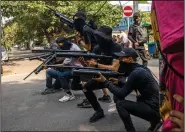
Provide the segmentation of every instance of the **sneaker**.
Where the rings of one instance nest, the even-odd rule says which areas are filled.
[[[68,101],[76,99],[74,98],[76,97],[72,94],[73,95],[66,94],[65,96],[58,100],[61,102],[65,102]]]
[[[104,113],[102,109],[101,111],[99,111],[95,112],[93,116],[90,118],[90,122],[92,123],[95,122],[104,117]]]
[[[41,93],[42,95],[51,94],[55,92],[55,90],[51,88],[47,88],[42,92]]]
[[[103,95],[105,96],[98,98],[98,100],[103,102],[110,103],[112,102],[111,98],[108,94],[107,96]]]
[[[86,99],[84,99],[82,103],[77,104],[77,107],[82,108],[92,108],[92,107],[88,100]]]
[[[155,123],[150,122],[152,123],[149,123],[152,125],[148,128],[147,132],[153,132],[158,131],[158,129],[162,126],[163,122],[161,120]]]

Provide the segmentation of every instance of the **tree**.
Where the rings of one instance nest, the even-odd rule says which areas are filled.
[[[100,25],[107,25],[112,27],[116,25],[120,21],[122,17],[122,13],[121,9],[108,3],[104,1],[2,1],[1,9],[3,17],[13,17],[12,23],[7,23],[3,29],[6,39],[6,44],[10,46],[13,44],[19,44],[23,43],[27,44],[28,49],[30,41],[36,41],[39,43],[47,43],[43,41],[45,40],[49,43],[58,36],[63,35],[69,34],[69,35],[74,33],[74,31],[68,27],[63,23],[61,23],[57,17],[46,7],[46,5],[52,8],[57,10],[63,14],[71,19],[77,10],[83,10],[87,15],[88,20],[92,18]],[[8,35],[9,33],[14,35]]]

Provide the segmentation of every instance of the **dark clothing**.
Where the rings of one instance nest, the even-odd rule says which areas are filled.
[[[67,91],[71,91],[70,90],[69,82],[72,77],[72,72],[70,71],[61,72],[53,69],[48,69],[46,72],[46,88],[51,88],[60,89],[61,87],[65,89],[67,93]],[[56,79],[54,85],[52,83],[52,78]]]
[[[134,24],[129,27],[128,37],[131,42],[134,43],[138,42],[139,44],[139,46],[144,46],[144,45],[147,41],[147,33],[141,25]],[[135,48],[135,46],[133,43],[133,48]]]
[[[109,50],[110,48],[110,50],[106,52],[99,47],[98,45],[94,48],[92,52],[96,54],[109,56],[113,56],[114,58],[114,53],[119,52],[122,50],[122,47],[118,44],[114,42],[112,42],[112,45],[111,43]],[[108,59],[110,60],[103,59],[101,60],[99,60],[98,63],[107,65],[111,65],[112,64],[112,60]]]
[[[115,51],[116,52],[120,52],[122,49],[120,45],[114,42],[112,42],[111,48],[109,49],[111,49],[109,53],[104,53],[104,51],[100,49],[101,48],[97,45],[92,52],[96,54],[111,56],[114,56]],[[85,81],[89,81],[89,79],[90,78],[83,78],[77,77],[73,77],[73,81],[71,87],[72,90],[81,90],[83,89],[81,84],[80,83],[81,80]],[[107,65],[111,65],[112,63],[112,59],[102,59],[104,60],[99,60],[98,63]],[[106,87],[100,87],[100,89],[104,88]],[[97,84],[92,84],[94,85],[92,87],[95,85]],[[93,80],[90,79],[92,82]],[[98,85],[99,88],[99,84],[96,85]],[[97,86],[93,87],[96,88],[96,87]]]
[[[139,25],[132,25],[129,27],[128,38],[133,44],[132,45],[133,48],[137,50],[142,60],[142,64],[145,66],[147,66],[148,63],[145,50],[144,47],[144,45],[147,41],[146,37],[147,37],[146,33],[142,33],[145,31],[143,31],[141,26]],[[139,44],[139,46],[136,46],[135,43],[138,42]]]
[[[96,98],[95,93],[94,95],[93,90],[98,89],[108,88],[114,95],[114,100],[117,106],[117,109],[120,116],[124,123],[127,130],[128,131],[135,131],[135,129],[133,126],[130,116],[130,114],[137,116],[148,121],[154,122],[154,121],[158,122],[160,118],[159,109],[159,87],[157,83],[149,69],[138,64],[134,64],[135,68],[134,69],[130,74],[127,81],[125,81],[125,77],[121,78],[118,78],[118,85],[116,86],[111,82],[106,80],[104,83],[97,82],[96,80],[91,80],[86,83],[84,87],[83,91],[86,97],[96,112],[97,111],[101,111],[102,109]],[[125,100],[125,97],[131,93],[131,92],[136,89],[139,91],[140,95],[140,100],[137,100],[137,102],[134,102]]]
[[[137,51],[139,55],[142,60],[142,64],[145,66],[149,65],[148,64],[148,62],[146,56],[146,50],[144,49],[139,49],[141,50],[137,50]]]
[[[104,86],[108,88],[111,92],[121,100],[124,100],[127,95],[131,93],[134,89],[134,88],[138,88],[137,89],[141,95],[143,102],[147,104],[157,111],[159,110],[159,86],[155,79],[154,78],[151,72],[146,69],[145,69],[141,67],[136,67],[131,73],[128,77],[128,79],[126,83],[121,87],[123,88],[117,87],[111,82],[106,80],[104,84]]]
[[[130,114],[141,118],[153,123],[153,124],[157,123],[160,119],[160,115],[159,112],[158,112],[151,107],[147,104],[143,102],[135,102],[127,100],[118,100],[116,103],[116,107],[120,117],[121,117],[122,120],[125,126],[126,130],[130,132],[134,132],[135,130],[135,129],[132,122],[130,115]]]
[[[86,25],[83,27],[83,35],[85,43],[86,44],[91,44],[91,52],[97,44],[97,42],[94,35],[94,30],[90,27]]]

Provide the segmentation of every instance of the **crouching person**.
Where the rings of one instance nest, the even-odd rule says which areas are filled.
[[[120,66],[118,70],[121,73],[125,73],[127,77],[127,81],[120,86],[115,85],[113,82],[107,80],[101,73],[99,78],[95,78],[95,80],[103,85],[107,88],[114,94],[114,102],[115,100],[117,110],[124,124],[127,131],[136,131],[134,127],[131,119],[130,114],[135,116],[146,120],[150,122],[151,125],[148,131],[154,131],[158,126],[161,122],[160,123],[159,104],[159,86],[157,82],[154,78],[151,72],[148,68],[137,63],[136,62],[138,56],[136,52],[133,48],[126,48],[122,51],[114,54],[118,57],[119,57],[120,62]],[[137,100],[136,102],[128,100],[124,98],[129,95],[133,90],[137,91],[138,97],[137,95]],[[89,91],[88,87],[86,87],[88,92]],[[118,82],[119,84],[119,81],[123,79],[119,79]],[[94,103],[97,104],[98,107],[98,103]]]
[[[46,89],[41,93],[42,95],[54,93],[58,91],[61,87],[65,89],[66,95],[60,99],[58,100],[61,102],[65,102],[70,100],[74,100],[75,98],[75,97],[72,93],[70,89],[70,79],[72,79],[72,70],[61,70],[50,69],[46,70]],[[81,50],[77,45],[70,42],[64,37],[59,37],[56,41],[57,44],[61,46],[60,50],[70,50],[76,52],[74,51],[79,51]],[[65,58],[62,64],[62,65],[67,66],[77,66],[82,67],[81,63],[76,59],[74,58]],[[52,80],[55,79],[55,83],[53,84]]]

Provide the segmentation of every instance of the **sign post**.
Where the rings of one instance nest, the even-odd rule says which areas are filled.
[[[125,6],[123,10],[123,13],[124,17],[127,17],[128,31],[129,29],[129,16],[130,18],[133,14],[133,10],[131,6]]]

